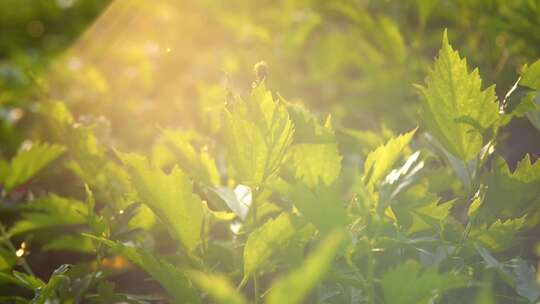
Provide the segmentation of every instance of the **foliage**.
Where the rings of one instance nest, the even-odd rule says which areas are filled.
[[[537,303],[540,299],[538,271],[540,213],[539,108],[540,72],[539,45],[538,1],[441,1],[410,0],[406,1],[278,1],[265,3],[199,1],[113,2],[87,33],[73,42],[80,27],[62,31],[54,28],[60,11],[92,14],[106,2],[61,1],[7,13],[10,1],[0,4],[0,32],[10,38],[22,35],[20,30],[4,30],[4,21],[27,25],[28,35],[0,45],[0,303],[408,303]],[[113,45],[114,33],[128,22],[141,33]],[[52,63],[49,56],[67,46],[67,40],[74,44]],[[95,32],[106,35],[95,42],[103,57],[90,45]],[[217,85],[222,64],[227,73],[224,84]],[[163,29],[165,25],[178,29],[171,38]],[[246,72],[255,64],[255,82]],[[21,50],[34,47],[34,56]],[[136,18],[125,20],[132,10]]]

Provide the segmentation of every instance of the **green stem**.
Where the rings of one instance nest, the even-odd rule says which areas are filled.
[[[258,281],[258,277],[255,271],[254,273],[253,277],[253,281],[254,285],[253,284],[254,291],[254,304],[257,304],[259,299],[259,294]]]
[[[0,231],[2,238],[3,243],[15,254],[16,254],[17,250],[13,243],[11,241],[9,235],[5,229],[4,225],[0,222]],[[22,267],[27,273],[28,274],[32,276],[36,276],[35,275],[31,268],[24,257],[25,256],[20,256],[22,257],[19,257],[20,264]]]
[[[368,286],[367,287],[368,303],[375,303],[375,293],[374,272],[374,260],[371,245],[370,243],[368,246],[367,259],[368,257],[367,266],[367,282]]]

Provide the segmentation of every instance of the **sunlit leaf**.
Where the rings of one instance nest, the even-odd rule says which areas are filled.
[[[10,230],[10,234],[15,235],[37,230],[74,225],[78,225],[86,223],[86,218],[87,208],[84,203],[74,199],[65,198],[52,194],[51,195],[37,199],[27,204],[27,208],[22,213],[22,219],[16,222]]]
[[[50,163],[57,158],[65,151],[64,147],[57,145],[52,145],[45,143],[34,143],[30,148],[20,151],[11,161],[9,168],[9,172],[5,178],[4,185],[6,191],[10,191],[17,186],[25,183],[35,176],[37,173]]]
[[[297,183],[290,187],[288,195],[290,199],[302,214],[308,220],[321,231],[326,232],[330,231],[336,228],[343,227],[347,224],[347,213],[342,199],[338,190],[335,186],[327,186],[323,184],[319,184],[316,188],[312,189],[301,183]]]
[[[172,237],[178,240],[191,252],[195,250],[201,241],[201,233],[203,222],[203,206],[200,199],[192,190],[192,183],[182,171],[176,167],[172,169],[171,173],[167,174],[160,169],[150,164],[145,157],[134,154],[130,154],[118,153],[118,154],[127,167],[134,186],[141,200],[150,207],[155,214],[161,219],[169,230]]]
[[[294,167],[295,175],[298,180],[302,180],[308,187],[315,187],[321,182],[328,185],[335,181],[339,175],[341,170],[341,162],[342,158],[339,154],[337,144],[328,143],[330,144],[302,144],[294,145],[291,150]]]
[[[342,232],[337,231],[327,235],[307,258],[301,266],[285,276],[272,285],[270,293],[268,294],[267,303],[271,304],[286,303],[302,303],[305,298],[318,282],[322,280],[329,269],[344,237]]]
[[[175,132],[171,130],[164,130],[163,133],[166,139],[166,143],[170,144],[173,148],[173,154],[176,160],[176,162],[185,172],[189,172],[193,179],[211,185],[219,185],[220,181],[220,176],[214,160],[207,151],[203,151],[197,152],[193,146],[189,141],[188,135],[180,132]]]
[[[285,154],[293,139],[294,128],[286,108],[280,101],[275,101],[270,92],[262,84],[253,88],[251,95],[244,101],[239,99],[232,105],[233,109],[224,113],[224,137],[227,147],[228,157],[240,182],[248,184],[259,184],[276,175],[283,161]]]
[[[287,213],[282,213],[277,218],[269,220],[250,234],[245,245],[243,257],[244,259],[244,281],[271,257],[273,253],[282,249],[290,242],[299,226],[301,225],[299,220],[294,216]]]
[[[499,219],[504,222],[509,219],[513,219],[523,217],[529,210],[538,210],[538,202],[540,202],[540,161],[531,164],[530,155],[526,155],[518,164],[514,172],[510,172],[510,170],[504,159],[500,158],[496,159],[493,167],[493,171],[485,177],[485,183],[487,187],[486,193],[483,202],[477,211],[477,216],[479,221],[491,224]]]
[[[395,163],[399,158],[404,148],[408,145],[417,130],[415,128],[414,130],[391,139],[385,144],[379,147],[375,150],[369,153],[364,164],[364,181],[367,186],[372,187],[380,181],[392,170]]]
[[[443,39],[442,47],[432,69],[429,72],[426,82],[426,86],[417,86],[422,100],[422,117],[428,129],[447,150],[464,161],[468,161],[476,156],[489,138],[484,138],[490,129],[495,127],[498,117],[498,107],[495,94],[494,85],[482,91],[482,82],[477,69],[469,73],[466,60],[460,58],[459,53],[451,48],[445,31]]]
[[[195,271],[191,271],[187,273],[187,274],[192,281],[202,290],[208,294],[216,303],[229,304],[242,304],[246,302],[242,295],[236,291],[236,289],[223,275],[207,273]]]

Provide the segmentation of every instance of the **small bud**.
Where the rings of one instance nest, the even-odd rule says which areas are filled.
[[[256,77],[256,81],[257,83],[261,83],[265,81],[267,79],[268,73],[268,66],[266,62],[264,61],[260,61],[254,65],[254,72]]]

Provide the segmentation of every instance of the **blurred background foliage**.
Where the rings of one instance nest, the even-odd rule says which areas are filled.
[[[211,133],[218,127],[205,125],[207,118],[224,105],[223,92],[230,90],[247,92],[255,77],[252,70],[255,63],[264,60],[268,67],[267,75],[269,87],[291,100],[302,101],[320,113],[332,113],[335,125],[342,129],[351,127],[380,132],[384,128],[398,132],[414,127],[418,112],[418,99],[412,84],[422,82],[439,46],[442,29],[447,28],[454,45],[473,67],[478,67],[485,85],[495,84],[500,100],[514,83],[523,64],[540,57],[540,2],[533,0],[491,0],[321,1],[314,0],[304,1],[125,1],[81,0],[29,1],[3,0],[0,6],[0,102],[3,106],[1,125],[2,152],[10,156],[19,146],[21,137],[14,134],[15,130],[28,131],[33,113],[44,98],[64,101],[80,121],[100,124],[107,141],[143,150],[155,137],[160,127],[193,127]],[[538,143],[525,141],[509,143],[523,148],[506,152],[511,160],[521,159],[524,152],[539,153]],[[509,125],[506,131],[521,134],[536,132],[524,118]]]

